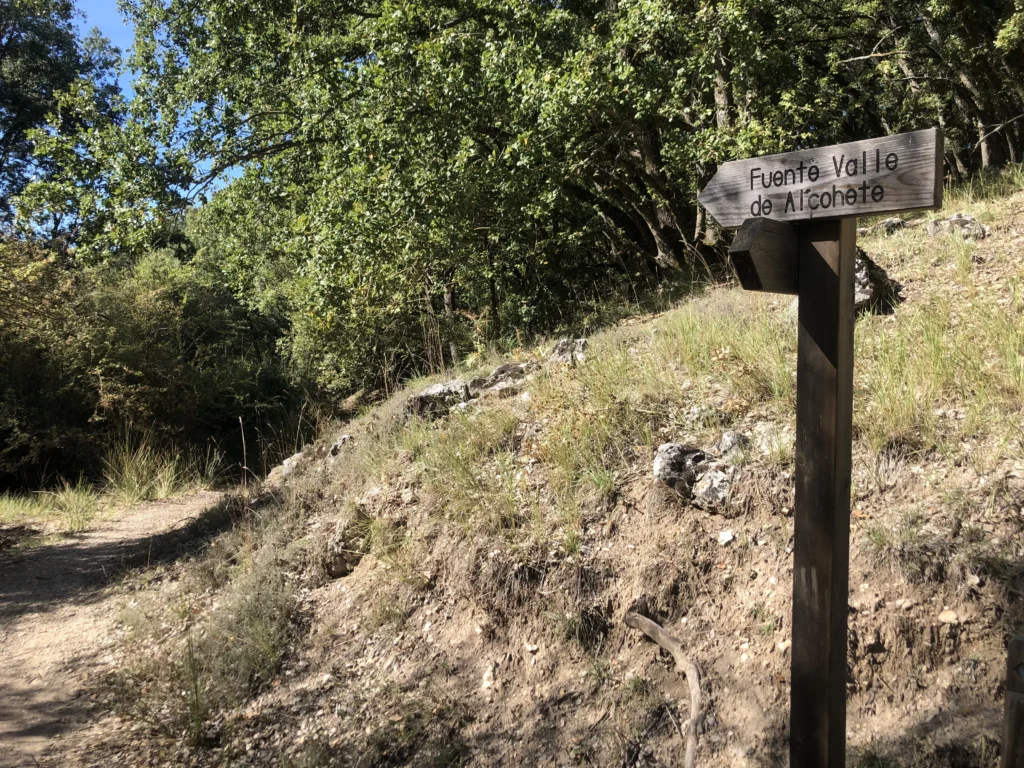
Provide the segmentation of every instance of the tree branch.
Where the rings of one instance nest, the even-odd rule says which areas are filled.
[[[873,53],[841,60],[836,64],[843,64],[866,60],[883,58],[895,55],[903,55],[909,53],[909,51],[903,50],[888,51],[890,52]]]
[[[662,627],[655,622],[633,611],[628,611],[624,618],[624,623],[631,628],[639,630],[673,656],[677,671],[685,676],[689,686],[691,697],[690,715],[686,731],[686,748],[684,760],[684,768],[694,768],[696,757],[697,733],[703,717],[700,675],[698,668],[684,653],[681,643],[675,638],[664,631]]]

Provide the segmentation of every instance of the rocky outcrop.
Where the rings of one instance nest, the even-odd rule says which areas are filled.
[[[347,520],[337,523],[334,531],[327,542],[325,556],[325,565],[328,575],[333,578],[339,578],[348,575],[357,566],[368,549],[367,533],[370,517],[363,504],[358,504],[353,513]]]
[[[858,314],[869,311],[881,314],[891,314],[897,305],[902,302],[902,285],[889,277],[886,271],[872,260],[863,249],[858,248],[854,276],[854,302],[855,310]]]
[[[352,436],[348,434],[343,434],[334,442],[329,450],[329,455],[332,457],[336,457],[344,446],[348,445],[352,440]]]
[[[460,379],[435,384],[411,396],[407,402],[405,409],[406,416],[418,416],[422,418],[435,419],[457,410],[462,411],[477,403],[477,399],[482,395],[490,393],[502,397],[508,397],[520,394],[519,383],[540,367],[535,361],[521,363],[506,363],[498,366],[489,376],[473,378],[467,383]]]
[[[472,398],[476,398],[488,390],[496,390],[500,396],[508,396],[519,392],[515,385],[523,380],[531,373],[538,369],[539,365],[533,362],[525,362],[523,363],[506,363],[499,366],[487,377],[476,377],[470,380],[468,387]]]
[[[696,506],[710,510],[728,503],[735,471],[735,467],[726,462],[715,460],[710,453],[695,447],[671,442],[660,445],[654,460],[652,472],[655,479],[666,484]],[[747,438],[730,431],[719,442],[719,446],[726,445],[730,452],[738,450]]]
[[[658,448],[654,461],[652,471],[654,477],[683,495],[688,497],[697,479],[700,467],[708,460],[708,454],[696,447],[670,442],[662,445]]]
[[[886,235],[890,235],[900,230],[905,229],[908,225],[907,221],[899,217],[889,217],[881,221],[870,227],[862,227],[857,230],[857,235],[864,236],[877,233]]]
[[[976,221],[974,217],[964,213],[956,213],[945,219],[931,219],[925,226],[925,232],[932,236],[954,233],[958,234],[966,240],[978,241],[991,236],[991,228]]]
[[[762,454],[771,457],[791,456],[795,449],[795,436],[790,430],[781,428],[775,423],[768,421],[755,423],[752,430],[753,436],[753,443]]]
[[[298,466],[299,461],[303,458],[303,452],[299,452],[286,459],[282,464],[275,467],[269,472],[264,481],[265,486],[269,488],[274,488],[279,486],[289,477],[294,473]]]
[[[749,449],[751,442],[749,438],[741,433],[729,430],[725,432],[714,448],[714,452],[724,458],[731,458]]]
[[[405,412],[407,416],[417,416],[428,419],[435,418],[448,414],[453,407],[460,403],[468,402],[471,398],[470,390],[465,382],[460,379],[456,379],[451,381],[435,384],[410,397],[406,405]]]
[[[692,489],[692,503],[704,509],[711,509],[725,505],[729,501],[735,467],[725,462],[708,462],[698,468],[699,477]]]
[[[588,340],[584,338],[563,338],[557,342],[548,358],[549,362],[554,363],[563,363],[572,364],[586,361],[586,351],[588,347]]]

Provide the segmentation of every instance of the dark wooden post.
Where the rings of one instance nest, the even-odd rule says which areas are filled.
[[[799,226],[799,318],[798,345],[795,528],[793,587],[791,721],[791,768],[836,768],[845,765],[846,721],[847,642],[854,312],[853,303],[856,218],[804,223]]]
[[[942,207],[943,134],[935,129],[727,162],[721,165],[697,198],[724,228],[740,227],[729,253],[745,290],[799,293],[795,536],[792,633],[791,766],[795,768],[838,768],[845,764],[847,637],[854,323],[853,284],[857,216]]]
[[[1001,768],[1024,768],[1024,634],[1011,639],[1008,649],[1006,683],[1006,693],[1004,731]]]

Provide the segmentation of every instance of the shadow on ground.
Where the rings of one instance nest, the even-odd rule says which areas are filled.
[[[226,496],[194,517],[186,518],[168,530],[152,535],[122,538],[85,535],[15,551],[0,552],[0,622],[30,612],[48,611],[69,604],[88,604],[99,598],[102,589],[116,579],[138,569],[173,562],[202,550],[213,537],[253,511],[253,504],[247,505],[238,497]]]

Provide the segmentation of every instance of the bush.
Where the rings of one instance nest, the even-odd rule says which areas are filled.
[[[0,356],[6,364],[0,369],[0,488],[46,484],[55,468],[63,475],[105,476],[129,498],[164,496],[210,464],[199,460],[216,446],[235,462],[243,460],[240,421],[249,432],[249,448],[262,459],[254,465],[268,470],[315,429],[302,382],[289,378],[275,344],[281,330],[258,312],[247,310],[223,286],[214,269],[173,248],[150,252],[124,266],[83,267],[56,252],[19,242],[0,242]],[[143,476],[128,477],[138,469]]]

